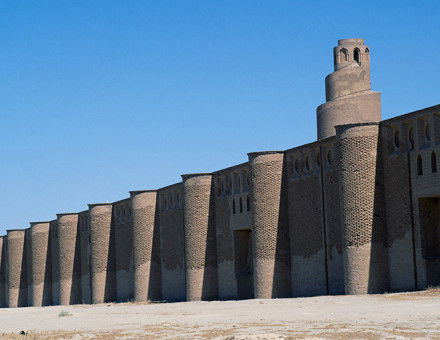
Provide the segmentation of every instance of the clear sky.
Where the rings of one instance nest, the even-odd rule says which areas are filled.
[[[189,0],[129,1],[2,0],[0,4],[0,176],[0,235],[8,228],[28,228],[29,222],[55,219],[55,213],[84,211],[89,203],[110,202],[128,197],[128,190],[152,189],[178,182],[182,173],[215,171],[247,160],[247,152],[267,150],[283,150],[316,140],[315,108],[324,101],[324,77],[332,71],[332,49],[340,38],[364,38],[371,51],[373,89],[382,92],[383,117],[387,118],[440,103],[440,1],[349,1],[239,0],[193,1]]]

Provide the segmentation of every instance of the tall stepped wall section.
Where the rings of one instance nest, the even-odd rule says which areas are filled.
[[[390,287],[391,291],[403,291],[426,288],[439,282],[439,274],[440,265],[436,257],[425,254],[427,243],[426,237],[434,239],[425,233],[430,230],[424,228],[423,217],[423,211],[425,198],[440,197],[440,191],[440,136],[440,105],[432,107],[390,119],[381,122],[382,155],[384,162],[384,180],[386,209]]]
[[[161,299],[161,267],[159,250],[161,246],[157,243],[160,242],[159,223],[157,213],[157,190],[143,191],[131,192],[131,207],[133,218],[133,230],[132,234],[133,254],[133,259],[134,299],[137,301],[156,301]]]
[[[92,303],[91,281],[90,270],[90,259],[91,255],[90,238],[90,220],[89,211],[88,210],[78,213],[78,228],[80,243],[80,269],[81,299],[81,303],[86,304]]]
[[[131,208],[132,204],[129,198],[113,203],[112,219],[111,222],[114,238],[113,240],[114,244],[115,269],[116,301],[126,301],[130,299],[134,296],[133,276],[133,232],[132,222],[133,224],[133,214]]]
[[[58,290],[56,293],[59,299],[58,304],[63,305],[76,304],[81,302],[81,294],[80,251],[80,247],[78,229],[78,213],[68,213],[66,214],[57,214],[57,218],[55,242],[57,243],[55,256],[57,259],[57,280],[55,284]]]
[[[365,123],[363,124],[337,126],[338,145],[340,156],[340,173],[342,232],[344,251],[344,277],[346,294],[356,294],[379,293],[386,291],[389,287],[388,280],[388,263],[386,245],[386,235],[384,210],[382,164],[378,161],[379,133],[379,125],[375,123]]]
[[[249,153],[249,160],[251,191],[251,199],[253,242],[254,294],[255,298],[274,298],[287,297],[291,296],[290,277],[290,258],[288,228],[285,197],[286,193],[284,159],[284,152],[272,152]]]
[[[305,296],[324,295],[328,293],[328,286],[325,239],[325,227],[323,217],[324,212],[323,201],[321,162],[319,143],[315,143],[286,152],[289,166],[288,178],[289,226],[291,261],[291,287],[293,296]]]
[[[216,299],[218,295],[217,282],[216,233],[215,229],[214,202],[212,195],[212,174],[193,174],[181,176],[183,180],[184,216],[185,263],[186,281],[186,301],[203,300],[211,300]]]
[[[7,230],[6,257],[7,261],[6,268],[6,305],[11,308],[27,306],[27,286],[26,257],[25,230]]]
[[[90,271],[92,303],[101,303],[116,300],[116,284],[114,231],[112,227],[112,203],[104,203],[102,204],[89,204],[90,233],[90,244],[91,248],[90,265]]]
[[[230,299],[253,298],[254,296],[253,288],[252,241],[252,229],[250,199],[250,188],[249,163],[243,163],[238,165],[218,171],[213,174],[215,202],[215,218],[217,253],[218,291],[218,298],[222,300]]]
[[[27,249],[28,279],[28,306],[43,306],[50,305],[52,301],[51,294],[51,256],[49,244],[49,236],[50,222],[33,222],[29,230],[29,241]]]
[[[158,194],[156,204],[156,210],[158,210],[159,221],[158,225],[155,225],[154,236],[158,234],[160,241],[158,246],[154,239],[153,253],[156,258],[158,252],[155,248],[159,247],[160,260],[161,266],[161,289],[162,299],[168,301],[186,301],[185,266],[185,256],[183,210],[183,184],[179,183],[158,190]]]
[[[6,248],[5,243],[5,238],[4,236],[0,236],[0,308],[6,307],[6,297],[5,284],[6,256],[5,252]]]

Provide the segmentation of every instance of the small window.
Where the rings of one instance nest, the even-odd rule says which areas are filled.
[[[437,171],[437,164],[436,153],[433,151],[431,154],[431,171],[432,173],[436,173]]]
[[[332,153],[330,149],[327,154],[327,160],[329,165],[333,164],[332,163]]]
[[[316,156],[316,164],[318,168],[320,168],[321,162],[320,158],[320,154],[318,153]]]
[[[242,199],[240,196],[239,201],[239,205],[240,213],[244,212],[243,211],[243,206]]]
[[[354,51],[354,60],[358,63],[360,63],[360,50],[357,48],[355,48]]]
[[[413,150],[414,148],[414,131],[412,127],[409,131],[408,138],[409,138],[410,146],[410,150]]]
[[[428,123],[426,123],[425,128],[425,135],[426,139],[428,142],[431,141],[431,132],[430,127]]]
[[[306,157],[305,164],[306,170],[309,171],[310,170],[309,159],[310,158]]]
[[[367,47],[365,50],[366,55],[367,54],[369,53],[369,49]]]
[[[233,199],[232,202],[232,208],[233,214],[236,214],[236,208],[235,199]]]
[[[247,211],[250,211],[250,202],[249,195],[247,195],[246,202]]]
[[[397,149],[400,147],[400,142],[399,131],[395,131],[394,136],[394,144]]]
[[[423,164],[421,155],[418,155],[417,160],[417,172],[419,176],[423,175]]]

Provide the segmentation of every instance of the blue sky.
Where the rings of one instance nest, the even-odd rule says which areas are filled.
[[[246,161],[248,151],[281,150],[316,140],[315,108],[324,101],[324,77],[332,71],[332,48],[340,38],[362,37],[371,49],[373,90],[382,91],[383,117],[387,118],[440,103],[440,1],[248,1],[232,0],[210,1],[173,0],[149,1],[52,1],[2,0],[0,4],[0,149],[2,160],[0,170],[0,235],[10,228],[28,227],[29,222],[54,219],[56,213],[86,210],[88,203],[114,201],[128,197],[128,190],[157,188],[180,181],[180,174],[212,171]]]

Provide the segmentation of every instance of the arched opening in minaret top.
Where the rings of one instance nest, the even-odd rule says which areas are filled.
[[[347,62],[348,60],[348,50],[344,48],[343,47],[340,51],[340,62]]]
[[[360,50],[357,48],[355,48],[354,51],[354,60],[358,63],[360,63]]]

